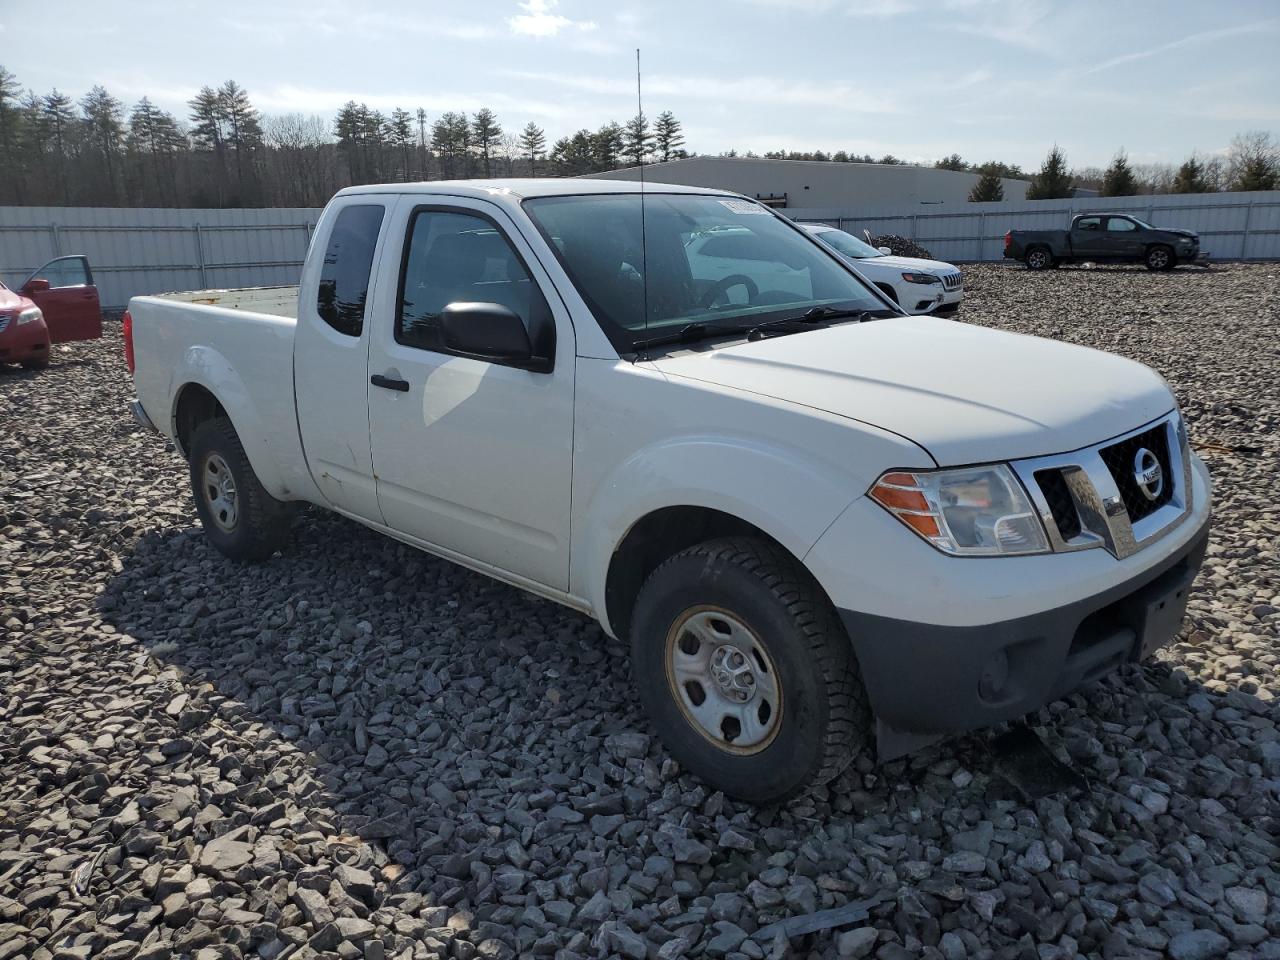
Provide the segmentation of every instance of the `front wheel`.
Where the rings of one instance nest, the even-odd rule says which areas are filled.
[[[759,540],[732,537],[691,547],[667,560],[647,580],[638,598],[632,624],[632,670],[641,698],[664,744],[683,766],[715,788],[752,804],[780,802],[813,784],[830,780],[869,745],[869,710],[848,639],[831,606],[809,574],[780,548]]]
[[[190,476],[196,509],[206,535],[215,548],[232,560],[263,560],[284,545],[287,539],[290,520],[289,505],[270,497],[255,474],[234,427],[224,416],[202,422],[192,434],[190,445]]]
[[[1173,252],[1168,246],[1157,245],[1150,248],[1145,255],[1145,264],[1148,270],[1155,271],[1165,271],[1173,269],[1176,263]]]

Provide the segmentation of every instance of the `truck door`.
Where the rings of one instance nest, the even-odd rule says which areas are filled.
[[[379,299],[372,277],[391,195],[358,195],[334,200],[319,223],[301,283],[295,336],[294,377],[299,430],[310,473],[333,508],[380,523],[369,442],[368,403],[368,320]]]
[[[397,210],[391,235],[405,238],[399,255],[385,256],[379,270],[379,289],[388,292],[377,304],[370,348],[369,421],[379,506],[388,526],[446,554],[455,554],[560,590],[568,589],[569,531],[575,343],[569,316],[529,245],[500,206],[479,200],[445,197],[416,204],[407,196]],[[528,322],[540,310],[554,318],[556,345],[552,370],[539,372],[454,354],[443,344],[438,321],[446,305],[465,302],[498,303]]]
[[[1105,257],[1105,245],[1102,227],[1102,217],[1093,216],[1079,217],[1073,224],[1070,232],[1071,252],[1074,257],[1083,258]]]
[[[29,298],[41,309],[53,343],[101,338],[102,332],[102,319],[99,294],[94,282],[87,258],[77,255],[56,258],[43,265],[24,282],[20,292]]]
[[[1135,222],[1127,217],[1112,216],[1107,219],[1106,230],[1104,235],[1106,256],[1121,259],[1140,259],[1144,252],[1144,245],[1139,228]]]

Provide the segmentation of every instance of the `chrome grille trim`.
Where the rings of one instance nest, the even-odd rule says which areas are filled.
[[[962,287],[963,279],[962,272],[954,272],[941,274],[941,281],[945,291],[953,291]]]
[[[1125,433],[1089,447],[1069,453],[1013,462],[1013,467],[1040,516],[1054,552],[1070,552],[1102,546],[1119,560],[1130,556],[1174,530],[1190,514],[1191,466],[1187,438],[1179,413],[1175,410],[1164,416]],[[1171,500],[1137,523],[1131,521],[1115,479],[1100,454],[1101,450],[1160,426],[1166,430],[1170,463],[1169,480],[1173,487]],[[1063,537],[1035,474],[1046,470],[1059,470],[1075,504],[1080,521],[1080,533],[1068,540]]]
[[[13,318],[13,314],[4,312],[0,312],[0,332],[5,331]]]

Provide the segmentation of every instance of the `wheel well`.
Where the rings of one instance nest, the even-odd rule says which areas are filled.
[[[649,514],[633,525],[613,553],[606,579],[605,596],[608,621],[615,635],[622,640],[628,639],[634,605],[641,588],[654,570],[665,560],[684,549],[709,540],[732,536],[749,536],[767,541],[790,553],[772,537],[756,526],[730,514],[708,508],[689,506],[663,508]]]
[[[175,413],[175,432],[179,447],[184,456],[188,455],[190,438],[200,424],[215,418],[227,416],[225,409],[213,394],[205,387],[192,383],[181,388]]]
[[[889,297],[892,302],[898,303],[898,297],[895,289],[890,284],[882,282],[876,282],[875,284],[885,295]]]

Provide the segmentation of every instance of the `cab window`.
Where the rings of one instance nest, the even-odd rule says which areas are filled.
[[[1100,218],[1096,217],[1088,217],[1079,219],[1076,223],[1076,229],[1083,231],[1098,231],[1100,228]]]
[[[1126,218],[1121,218],[1113,217],[1108,219],[1107,232],[1131,232],[1137,229],[1136,223]]]
[[[375,249],[384,213],[383,205],[351,205],[341,209],[336,218],[326,249],[317,296],[317,311],[322,319],[337,332],[352,337],[359,337],[362,332]]]
[[[402,281],[394,338],[403,345],[440,352],[450,352],[444,347],[439,320],[445,307],[454,303],[482,302],[504,305],[528,324],[551,316],[549,307],[518,253],[494,222],[476,213],[424,208],[413,213],[402,271]]]

